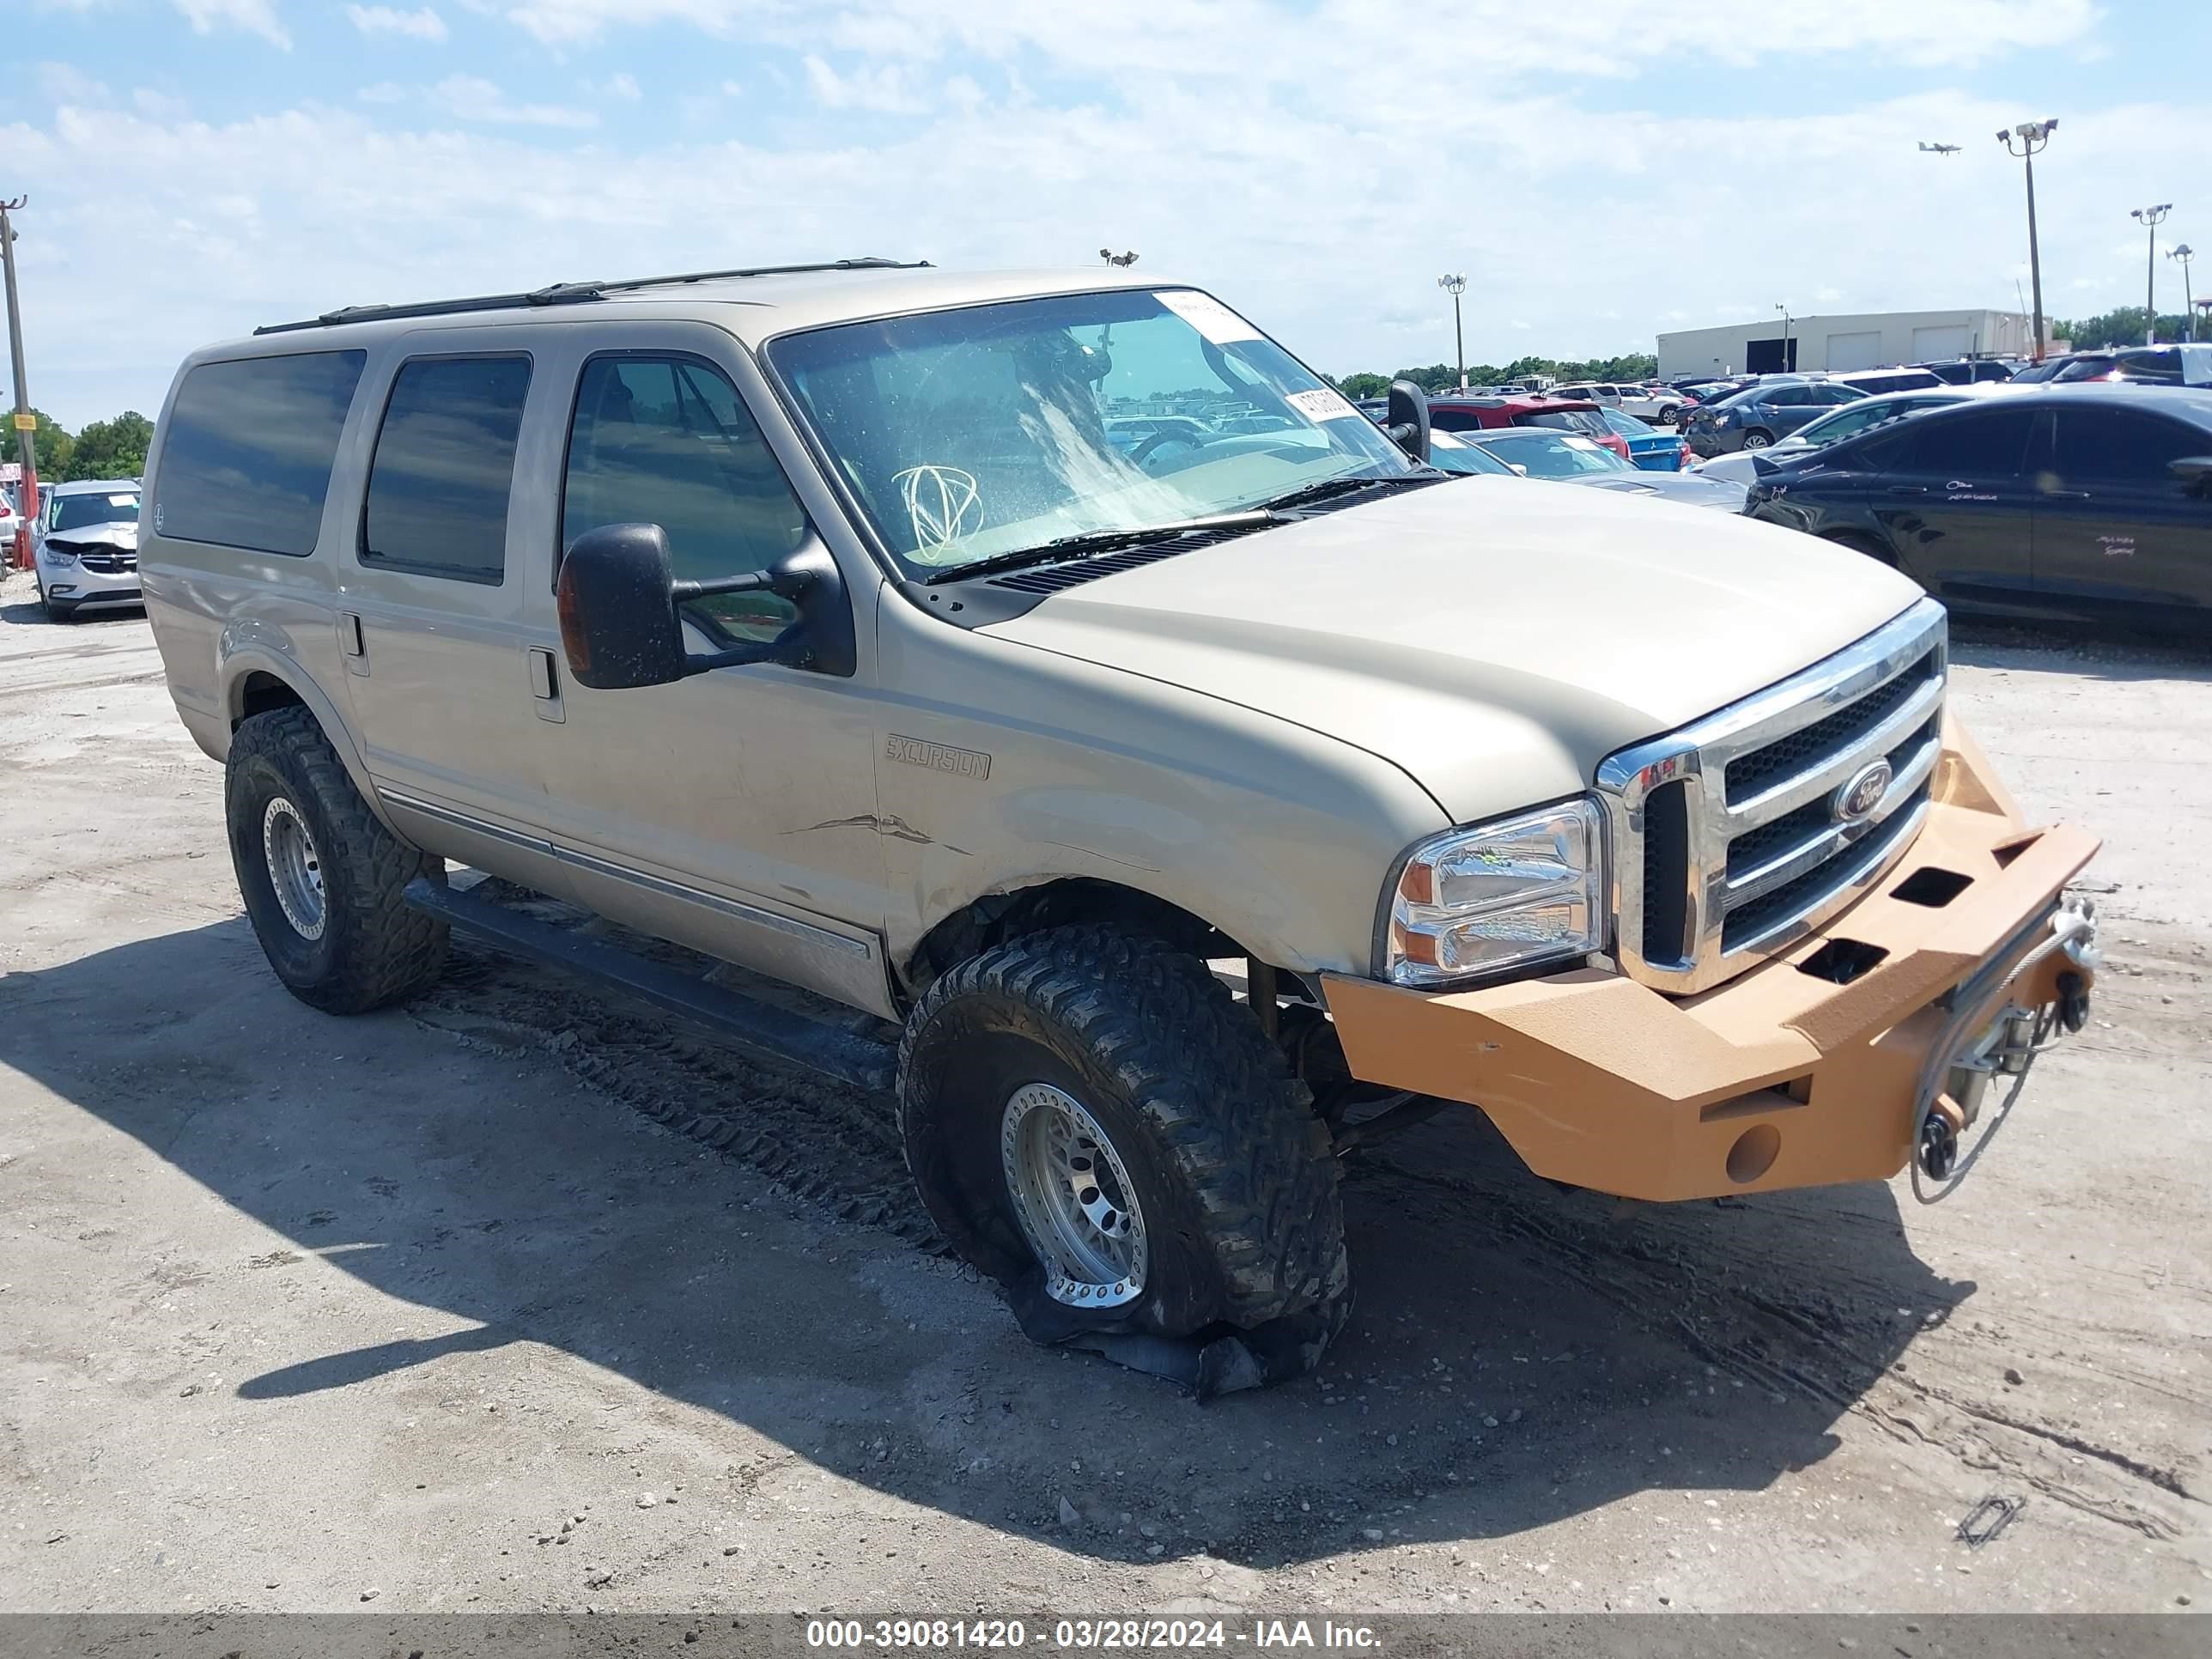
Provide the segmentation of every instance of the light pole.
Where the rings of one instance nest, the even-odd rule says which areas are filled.
[[[2190,263],[2194,251],[2185,242],[2168,251],[2167,257],[2179,261],[2184,274],[2185,306],[2184,313],[2187,339],[2193,343],[2195,337],[2195,321],[2196,306],[2190,270]]]
[[[2156,247],[2155,228],[2171,211],[2172,203],[2130,210],[2131,216],[2146,227],[2148,234],[2146,325],[2145,345],[2155,344],[2155,326],[2154,284]]]
[[[2024,122],[2009,131],[2000,131],[1996,136],[2010,155],[2021,157],[2025,162],[2032,285],[2033,295],[2033,339],[2032,360],[2039,363],[2044,360],[2044,322],[2032,156],[2045,148],[2057,123],[2054,118],[2039,122]],[[2020,148],[2014,149],[2014,139],[2018,138]]]
[[[1461,297],[1468,284],[1464,274],[1449,273],[1437,278],[1437,285],[1450,294],[1454,301],[1455,359],[1458,387],[1463,391],[1468,385],[1464,362],[1463,334],[1462,325]]]
[[[1784,333],[1783,338],[1783,371],[1786,373],[1795,370],[1790,349],[1791,319],[1786,304],[1778,303],[1773,307],[1784,316]]]
[[[36,416],[31,412],[21,323],[10,214],[26,205],[27,198],[0,201],[0,272],[4,272],[5,309],[15,397],[13,423],[21,479],[17,504],[21,516],[14,548],[0,553],[0,567],[26,568],[31,563],[29,523],[40,508],[35,447]]]

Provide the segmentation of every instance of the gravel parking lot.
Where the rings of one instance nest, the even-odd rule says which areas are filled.
[[[341,1023],[301,1006],[267,973],[232,884],[220,776],[176,723],[143,619],[46,625],[16,575],[0,627],[0,1609],[708,1608],[823,1611],[1658,1609],[2150,1610],[2212,1599],[2212,656],[2128,644],[1961,630],[1955,696],[2034,816],[2085,822],[2108,842],[2092,874],[2111,962],[2088,1032],[2045,1060],[1975,1177],[1942,1206],[1918,1207],[1902,1182],[1669,1208],[1623,1206],[1535,1182],[1472,1113],[1449,1113],[1358,1161],[1346,1188],[1361,1308],[1317,1378],[1200,1407],[1149,1377],[1028,1345],[990,1291],[939,1255],[907,1191],[884,1103],[761,1069],[654,1014],[465,945],[447,981],[408,1009]],[[2001,1538],[1972,1551],[1953,1529],[1985,1497],[2027,1500]]]

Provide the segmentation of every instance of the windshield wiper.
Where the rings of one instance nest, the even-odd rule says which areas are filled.
[[[1261,504],[1261,510],[1272,513],[1367,489],[1431,482],[1445,475],[1441,469],[1427,469],[1419,472],[1390,475],[1338,476],[1307,483]]]
[[[1164,540],[1195,531],[1252,529],[1275,522],[1272,510],[1261,508],[1238,513],[1209,515],[1144,526],[1098,529],[1063,536],[1030,548],[1014,550],[943,569],[923,579],[927,585],[935,585],[1085,556],[1091,553]]]

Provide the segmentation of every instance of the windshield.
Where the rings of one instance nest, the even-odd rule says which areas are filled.
[[[1553,478],[1572,477],[1592,473],[1635,471],[1632,465],[1609,450],[1583,436],[1545,432],[1536,435],[1499,441],[1493,453],[1525,470],[1530,477]]]
[[[1516,425],[1554,429],[1602,436],[1610,435],[1608,428],[1599,412],[1593,410],[1547,410],[1518,415],[1514,418]]]
[[[134,523],[138,520],[140,498],[135,492],[71,494],[57,497],[52,531],[58,532],[112,523]]]
[[[1614,434],[1632,440],[1658,435],[1656,428],[1638,418],[1614,410],[1601,410],[1603,421]]]
[[[878,534],[912,574],[933,575],[1073,537],[1168,525],[1249,509],[1324,480],[1427,476],[1348,401],[1217,301],[1192,290],[1123,290],[1022,301],[818,329],[775,341],[768,356]]]
[[[1475,474],[1516,477],[1511,469],[1484,447],[1446,432],[1432,432],[1430,462],[1441,470],[1459,474]]]

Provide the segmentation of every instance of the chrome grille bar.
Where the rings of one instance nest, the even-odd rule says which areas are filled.
[[[1615,933],[1623,970],[1657,989],[1689,994],[1721,982],[1798,938],[1856,898],[1909,847],[1928,808],[1930,780],[1941,753],[1941,718],[1947,684],[1946,613],[1937,602],[1923,599],[1888,623],[1824,661],[1673,733],[1608,757],[1595,781],[1611,820]],[[1864,814],[1816,810],[1883,760],[1893,774],[1878,805]],[[1678,818],[1649,818],[1662,807],[1686,815],[1686,836]],[[1729,768],[1739,762],[1738,800],[1730,801]],[[1646,842],[1646,832],[1672,823],[1665,836]],[[1745,843],[1732,871],[1729,853],[1738,841]]]

